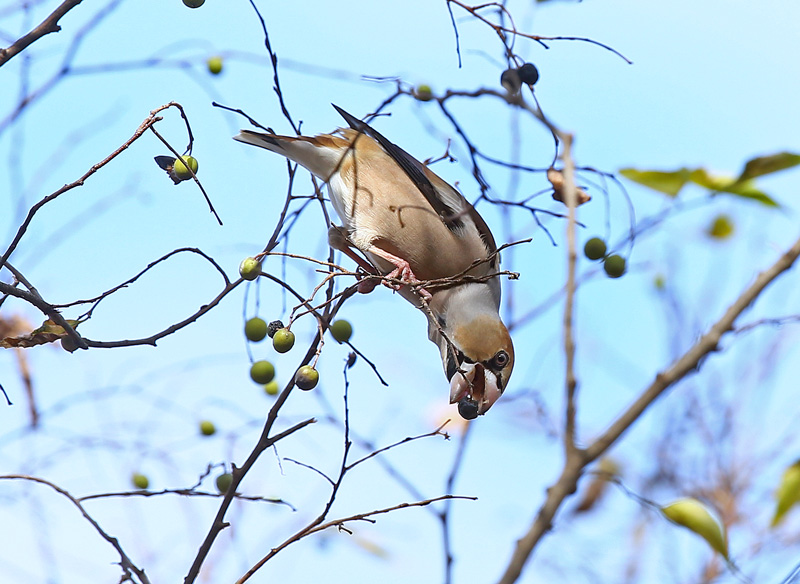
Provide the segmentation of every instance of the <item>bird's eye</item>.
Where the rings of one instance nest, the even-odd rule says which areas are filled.
[[[510,358],[507,352],[503,350],[499,350],[491,360],[490,363],[490,368],[497,370],[501,369],[507,366],[510,362]]]

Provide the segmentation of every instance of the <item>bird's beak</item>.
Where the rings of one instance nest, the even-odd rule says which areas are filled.
[[[471,419],[483,414],[491,408],[494,403],[498,400],[502,393],[498,386],[498,381],[495,373],[487,369],[481,363],[464,363],[459,371],[454,374],[451,381],[450,404],[459,403],[459,411],[464,418]],[[466,403],[468,407],[461,407]]]

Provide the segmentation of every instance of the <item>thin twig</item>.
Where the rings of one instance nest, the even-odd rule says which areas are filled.
[[[364,513],[357,514],[332,520],[302,529],[274,548],[245,573],[242,577],[237,580],[235,584],[242,584],[246,581],[268,561],[278,553],[293,543],[307,536],[332,527],[343,528],[345,523],[369,520],[371,517],[407,508],[427,506],[438,501],[451,499],[470,500],[477,500],[477,497],[453,495],[444,495],[434,498],[408,503],[402,503],[392,506]]]
[[[123,580],[131,580],[131,571],[137,576],[142,584],[150,584],[150,580],[146,575],[143,569],[138,568],[128,556],[123,549],[117,538],[110,535],[92,518],[84,508],[80,501],[64,489],[49,481],[41,478],[27,475],[11,474],[7,475],[0,475],[0,480],[22,480],[42,484],[47,486],[66,498],[78,509],[84,518],[88,521],[101,537],[111,544],[120,556],[120,565],[124,572]]]

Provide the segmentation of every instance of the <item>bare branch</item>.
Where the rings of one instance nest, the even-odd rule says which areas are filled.
[[[0,68],[12,58],[24,50],[33,43],[50,33],[59,32],[61,28],[58,23],[61,18],[68,12],[82,2],[82,0],[65,0],[63,3],[35,28],[8,47],[4,49],[0,49]]]
[[[406,508],[427,506],[434,502],[451,499],[470,500],[477,500],[477,497],[452,495],[443,495],[435,498],[408,503],[404,503],[381,509],[340,518],[316,525],[312,525],[297,532],[275,548],[250,568],[235,584],[241,584],[246,581],[268,561],[278,553],[291,544],[307,536],[332,527],[343,528],[344,524],[350,522],[368,520],[374,516]]]
[[[22,480],[46,485],[69,500],[80,512],[85,519],[91,524],[101,537],[111,544],[120,556],[120,564],[124,572],[125,579],[131,580],[131,572],[137,576],[142,584],[151,584],[143,569],[138,568],[127,555],[124,551],[118,540],[104,531],[101,527],[88,513],[84,508],[80,501],[64,489],[49,481],[41,478],[32,476],[15,474],[0,475],[0,480]]]
[[[760,274],[752,284],[746,288],[721,317],[698,341],[667,369],[657,374],[653,382],[642,392],[637,400],[612,423],[610,427],[583,451],[576,450],[573,455],[568,456],[559,479],[547,491],[547,496],[527,533],[519,539],[504,574],[499,581],[500,584],[509,584],[516,582],[539,541],[550,528],[553,518],[565,499],[575,491],[579,479],[585,467],[604,453],[620,438],[659,396],[698,367],[703,359],[713,352],[719,350],[719,343],[725,333],[732,331],[736,320],[760,295],[769,284],[794,265],[800,255],[800,238],[774,263]]]

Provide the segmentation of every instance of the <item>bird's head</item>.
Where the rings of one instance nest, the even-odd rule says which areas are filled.
[[[487,302],[485,297],[487,290],[471,286],[469,291],[449,295],[442,310],[435,313],[436,321],[429,324],[429,337],[439,345],[446,376],[450,382],[450,403],[457,403],[460,415],[466,419],[472,419],[487,412],[503,393],[508,383],[514,364],[514,351],[510,334],[500,318],[494,301]]]

